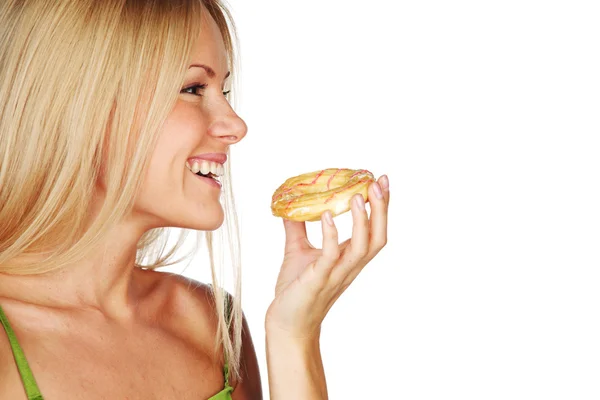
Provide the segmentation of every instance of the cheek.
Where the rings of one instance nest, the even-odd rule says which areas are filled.
[[[173,144],[179,144],[184,145],[190,142],[197,142],[205,136],[207,131],[207,126],[206,119],[198,105],[196,105],[179,100],[174,108],[167,118],[160,135],[159,142],[173,142]]]
[[[179,101],[167,118],[162,128],[150,161],[148,178],[155,181],[171,180],[184,170],[186,159],[197,153],[201,148],[203,139],[206,135],[207,128],[204,117],[198,107],[182,101]]]

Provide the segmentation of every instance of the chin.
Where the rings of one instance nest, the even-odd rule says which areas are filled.
[[[205,231],[212,231],[216,230],[221,227],[224,221],[224,213],[223,209],[220,205],[216,207],[211,207],[202,211],[199,215],[193,217],[193,219],[188,216],[185,221],[180,227],[190,229]]]
[[[225,218],[221,218],[221,219],[211,224],[204,223],[203,226],[204,227],[196,228],[194,229],[196,229],[204,231],[214,231],[218,229],[223,225],[224,219]]]
[[[213,231],[221,227],[224,221],[224,211],[222,206],[219,201],[212,202],[199,203],[195,209],[192,205],[190,209],[189,206],[185,212],[182,210],[186,207],[174,207],[174,211],[159,214],[156,210],[143,212],[137,211],[146,216],[148,223],[148,229],[166,227],[172,227],[186,229],[192,229],[202,231]]]

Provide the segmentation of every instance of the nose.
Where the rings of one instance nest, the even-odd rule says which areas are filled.
[[[208,130],[210,135],[223,142],[227,145],[231,145],[239,142],[246,136],[248,128],[244,120],[240,118],[237,114],[231,107],[227,101],[225,106],[220,108],[222,112],[214,116]]]

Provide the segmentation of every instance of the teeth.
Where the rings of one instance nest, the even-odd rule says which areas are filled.
[[[199,172],[203,174],[203,175],[207,175],[209,172],[218,177],[223,176],[224,172],[224,166],[218,163],[205,160],[194,161],[192,165],[188,162],[186,162],[186,167],[196,174]]]
[[[211,163],[205,160],[203,160],[200,165],[200,172],[204,175],[208,174],[210,172],[211,168],[210,163],[211,165]]]
[[[200,164],[196,161],[195,161],[192,166],[191,171],[194,173],[198,173],[201,169]]]

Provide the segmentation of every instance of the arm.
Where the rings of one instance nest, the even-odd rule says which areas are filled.
[[[284,220],[286,235],[283,263],[276,283],[275,297],[268,310],[265,321],[269,382],[272,400],[325,400],[328,395],[319,345],[321,324],[328,311],[361,271],[387,243],[387,215],[389,200],[388,180],[384,177],[369,186],[370,218],[367,214],[362,195],[356,195],[352,205],[353,225],[351,238],[338,245],[338,232],[328,210],[321,217],[323,240],[322,249],[315,248],[308,240],[305,223]]]
[[[266,329],[266,346],[270,397],[274,400],[282,399],[293,400],[299,400],[310,399],[319,400],[328,398],[326,382],[320,350],[319,337],[300,339],[293,338],[275,328]]]

